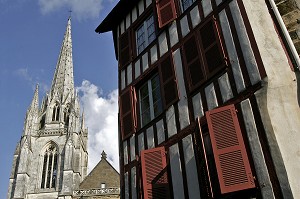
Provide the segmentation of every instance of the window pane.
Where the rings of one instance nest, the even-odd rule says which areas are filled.
[[[142,126],[143,126],[151,121],[150,110],[151,109],[146,109],[148,110],[144,110],[146,111],[142,113]]]
[[[184,11],[190,7],[195,0],[181,0],[182,4],[183,11]]]
[[[152,93],[152,98],[153,104],[154,104],[159,101],[161,101],[161,96],[160,92],[159,79],[157,74],[154,78],[153,77],[151,81]]]
[[[52,170],[52,157],[53,157],[51,153],[49,156],[48,168],[47,175],[47,181],[46,188],[50,188],[50,181]]]
[[[141,111],[144,112],[145,110],[150,108],[150,106],[149,97],[142,99],[141,102]]]
[[[137,48],[139,54],[145,47],[146,46],[145,41],[145,34],[144,25],[143,25],[136,31],[137,39]]]
[[[154,19],[152,15],[149,19],[148,17],[147,23],[147,27],[148,39],[148,44],[150,44],[156,37],[155,32]]]
[[[155,31],[154,18],[152,14],[148,19],[146,19],[136,31],[136,41],[137,53],[139,54],[156,38]]]
[[[148,96],[148,87],[147,83],[143,85],[140,90],[140,94],[141,98],[146,98],[144,97]]]
[[[159,100],[155,102],[153,106],[154,106],[154,116],[157,117],[162,111],[162,102],[163,101]]]
[[[140,99],[140,103],[141,125],[143,126],[152,120],[159,115],[162,111],[162,105],[160,87],[159,77],[156,73],[156,75],[150,79],[140,88],[139,93]]]

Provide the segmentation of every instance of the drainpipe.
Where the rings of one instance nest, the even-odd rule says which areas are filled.
[[[299,56],[294,45],[290,36],[284,23],[276,5],[274,1],[275,0],[269,0],[269,2],[272,8],[283,33],[286,40],[289,48],[290,48],[293,58],[296,64],[296,68],[299,69],[300,69],[300,61]]]

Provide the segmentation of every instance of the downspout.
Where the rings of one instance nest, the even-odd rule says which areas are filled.
[[[299,56],[294,45],[290,36],[284,23],[276,5],[274,1],[275,0],[268,0],[273,10],[277,20],[280,26],[287,43],[289,48],[290,48],[293,58],[296,64],[296,68],[299,69],[300,69],[300,61]]]

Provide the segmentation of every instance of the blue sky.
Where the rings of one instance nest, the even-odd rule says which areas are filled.
[[[35,85],[39,83],[40,87],[39,92],[40,100],[50,88],[69,14],[68,10],[72,10],[72,32],[74,73],[75,85],[79,91],[86,116],[86,125],[89,129],[89,159],[90,169],[99,161],[101,151],[105,149],[112,164],[117,167],[118,163],[117,144],[117,64],[114,53],[111,32],[99,35],[94,30],[115,5],[118,0],[0,0],[0,87],[1,91],[0,98],[0,124],[1,128],[0,151],[0,198],[6,198],[14,150],[22,134],[24,120],[26,111],[32,99]]]

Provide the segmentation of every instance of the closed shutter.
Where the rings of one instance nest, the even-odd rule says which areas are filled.
[[[132,54],[131,53],[130,36],[130,32],[129,30],[120,36],[119,41],[119,67],[121,68],[128,64],[131,59]]]
[[[217,23],[217,20],[214,18],[204,25],[200,30],[200,36],[202,44],[202,48],[206,65],[208,69],[208,73],[216,72],[219,68],[226,65],[226,58],[222,42],[221,33],[219,30]]]
[[[176,19],[177,15],[176,14],[176,9],[174,0],[156,0],[157,16],[158,14],[159,28],[165,27],[164,26],[175,19]]]
[[[201,59],[199,55],[198,47],[195,35],[192,35],[183,45],[183,50],[184,62],[188,72],[187,74],[188,76],[190,89],[194,88],[198,85],[205,80],[205,74],[203,70],[203,65]]]
[[[165,108],[167,108],[177,101],[179,97],[178,91],[177,82],[175,74],[173,61],[172,54],[171,54],[164,58],[160,64],[160,75],[162,84],[163,100]]]
[[[246,150],[234,105],[229,105],[224,107],[218,108],[211,111],[206,112],[206,116],[215,160],[218,176],[219,181],[222,194],[246,189],[254,188],[255,186],[254,181],[249,162]]]
[[[167,173],[167,168],[166,155],[164,147],[157,147],[159,148],[155,148],[141,151],[141,161],[143,188],[144,195],[144,199],[165,199],[169,198],[169,187]]]
[[[132,134],[135,130],[136,125],[135,114],[135,103],[134,92],[133,87],[129,87],[128,89],[121,94],[120,99],[120,111],[121,127],[122,137],[123,139],[127,137],[128,135]]]

